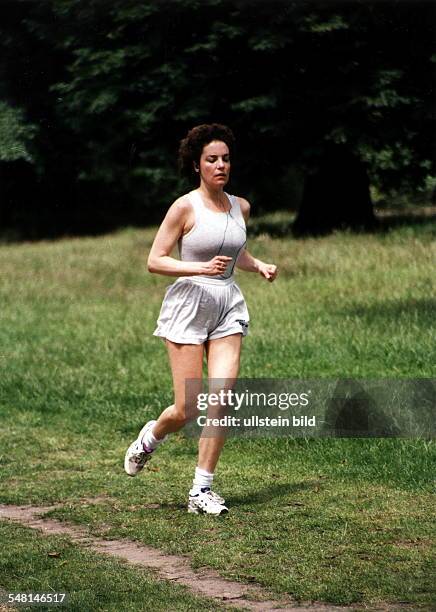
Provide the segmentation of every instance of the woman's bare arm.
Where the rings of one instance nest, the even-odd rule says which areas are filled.
[[[222,256],[218,256],[207,262],[189,262],[179,260],[170,256],[183,232],[192,208],[190,203],[182,197],[177,200],[172,204],[159,228],[150,251],[147,264],[149,272],[172,276],[216,275],[221,274],[225,271],[227,264],[231,261],[230,257]]]
[[[278,272],[277,267],[273,264],[268,264],[254,257],[244,248],[240,254],[236,265],[240,270],[251,272],[256,272],[271,282],[276,278]],[[248,201],[243,198],[238,198],[239,204],[246,223],[248,222],[250,211],[250,205]]]

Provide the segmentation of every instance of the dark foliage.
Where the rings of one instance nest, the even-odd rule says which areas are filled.
[[[427,2],[379,1],[315,2],[196,0],[169,0],[162,2],[127,0],[4,0],[0,5],[0,215],[3,224],[18,227],[23,234],[103,231],[119,224],[143,224],[159,221],[172,200],[188,187],[176,170],[179,142],[194,125],[213,121],[229,125],[237,137],[230,190],[251,199],[255,211],[298,207],[304,178],[307,182],[299,218],[300,231],[315,231],[320,212],[314,213],[314,199],[321,197],[314,186],[316,171],[323,177],[323,206],[331,218],[322,222],[324,228],[372,223],[365,171],[371,183],[382,191],[420,192],[432,186],[434,135],[434,4]],[[335,161],[331,178],[323,161],[331,144],[347,146],[361,183],[339,185],[346,177]]]

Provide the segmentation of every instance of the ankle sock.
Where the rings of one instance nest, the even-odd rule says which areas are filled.
[[[156,438],[152,432],[152,427],[151,426],[149,430],[143,436],[141,441],[145,451],[146,450],[151,451],[156,449],[159,445],[167,439],[167,435],[162,439]]]
[[[214,476],[214,474],[200,468],[196,466],[195,473],[192,487],[190,493],[194,495],[204,492],[203,490],[211,489]]]

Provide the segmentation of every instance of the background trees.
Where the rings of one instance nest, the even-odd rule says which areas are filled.
[[[145,223],[158,220],[174,197],[187,187],[177,176],[175,160],[178,142],[192,125],[209,121],[230,123],[238,139],[231,190],[245,194],[258,210],[298,207],[304,188],[303,207],[297,222],[300,231],[325,231],[341,225],[371,225],[372,216],[368,188],[369,181],[383,193],[429,191],[431,184],[434,137],[434,57],[432,50],[435,11],[431,2],[380,2],[244,2],[220,0],[174,0],[162,3],[127,0],[65,0],[39,1],[17,0],[1,4],[0,115],[0,147],[3,222],[52,231],[92,231],[123,223]],[[340,205],[337,193],[344,156],[353,161],[357,174],[368,179],[351,184]],[[313,190],[318,176],[336,177]],[[26,193],[20,176],[26,166]]]

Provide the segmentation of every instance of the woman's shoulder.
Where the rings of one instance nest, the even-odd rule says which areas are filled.
[[[239,205],[242,213],[245,216],[249,214],[250,210],[250,204],[248,200],[240,196],[237,196],[233,195],[233,197]]]
[[[190,197],[190,193],[187,193],[180,196],[172,203],[171,208],[176,210],[181,213],[186,213],[192,210],[192,201]]]
[[[192,192],[188,192],[179,196],[174,202],[175,203],[183,205],[186,204],[190,204],[191,202]]]

